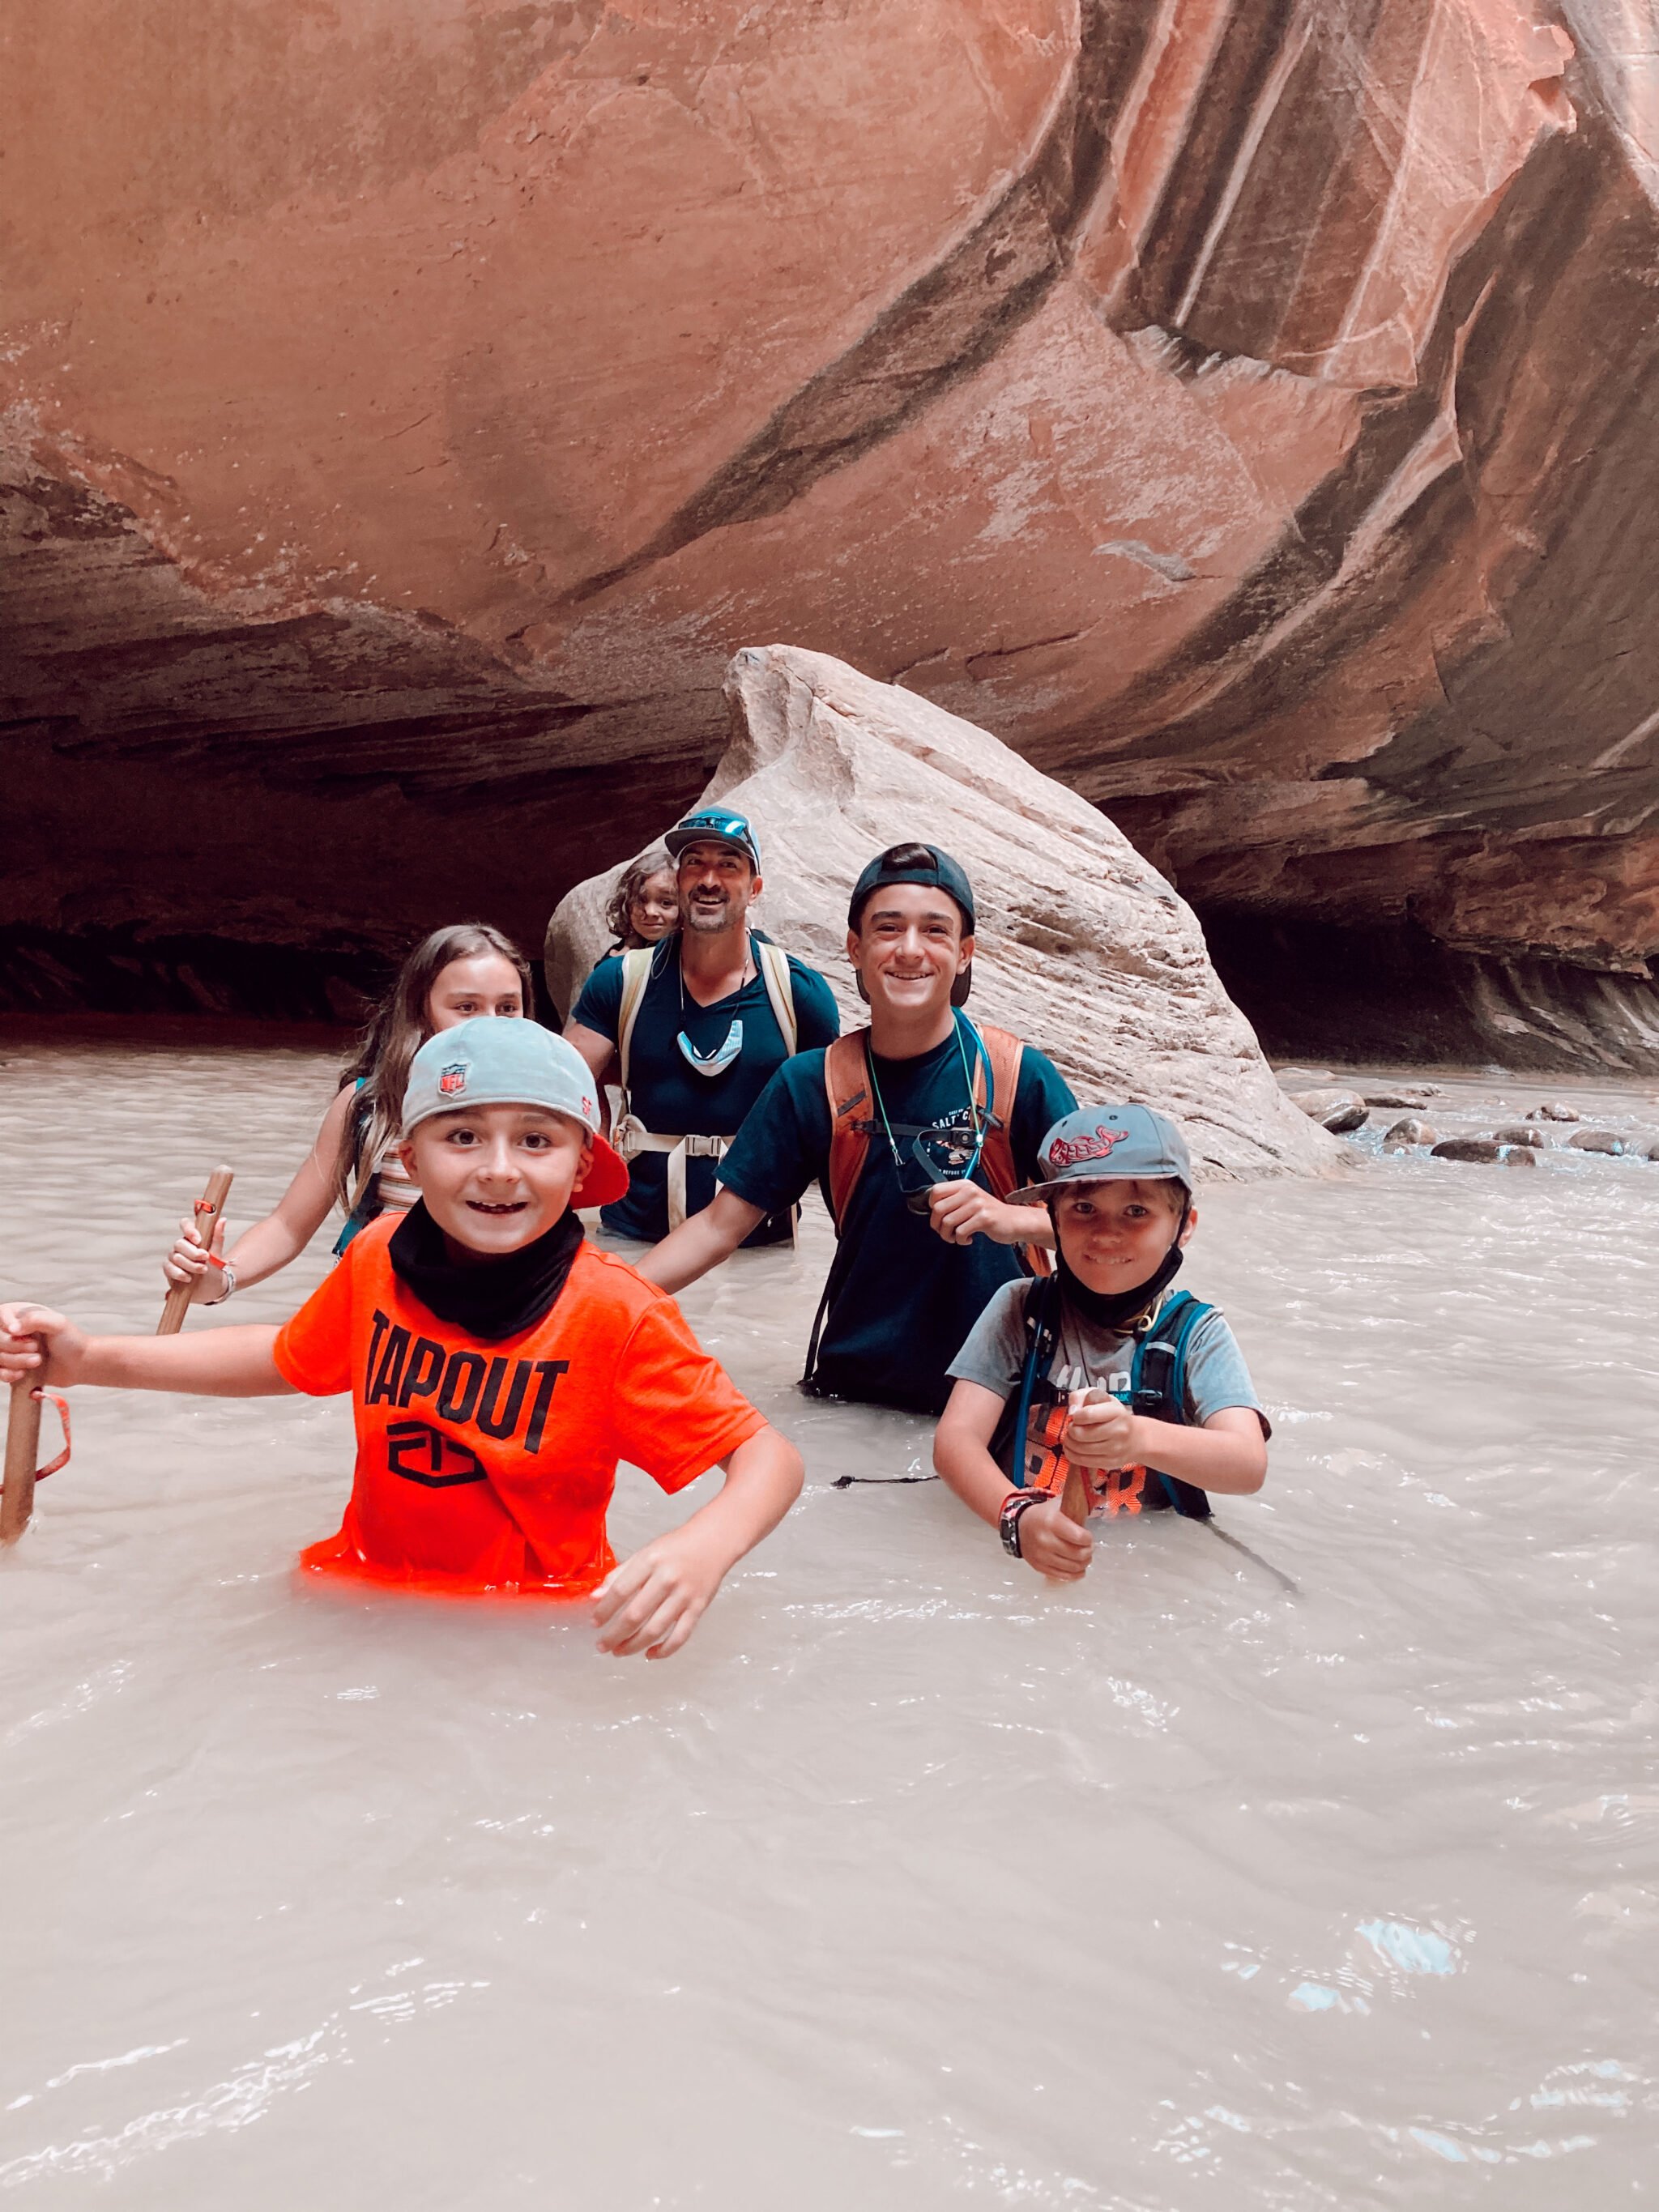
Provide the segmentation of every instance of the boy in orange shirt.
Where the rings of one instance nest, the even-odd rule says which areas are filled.
[[[0,1382],[82,1382],[230,1396],[353,1392],[358,1451],[352,1492],[339,1533],[301,1554],[305,1570],[433,1591],[593,1595],[603,1650],[666,1657],[684,1643],[728,1569],[782,1518],[801,1487],[800,1456],[742,1397],[694,1338],[672,1299],[586,1242],[574,1207],[611,1203],[626,1188],[627,1170],[601,1135],[590,1072],[571,1047],[535,1024],[476,1019],[432,1036],[415,1055],[404,1101],[403,1159],[423,1197],[405,1216],[383,1216],[359,1235],[325,1282],[283,1328],[247,1325],[178,1336],[88,1338],[62,1315],[33,1305],[0,1305]],[[619,1457],[638,1465],[672,1493],[720,1462],[725,1486],[690,1519],[616,1565],[605,1522]]]

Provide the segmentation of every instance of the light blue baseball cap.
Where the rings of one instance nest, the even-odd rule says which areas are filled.
[[[439,1115],[493,1105],[536,1106],[579,1121],[593,1140],[593,1158],[574,1196],[576,1202],[589,1206],[614,1203],[629,1187],[628,1169],[601,1133],[597,1084],[586,1061],[568,1042],[532,1019],[483,1016],[471,1018],[428,1037],[412,1058],[403,1106],[403,1133],[407,1138],[420,1123]]]
[[[1182,1133],[1169,1117],[1142,1104],[1079,1107],[1054,1123],[1046,1136],[1037,1155],[1044,1179],[1009,1194],[1007,1203],[1023,1205],[1043,1202],[1054,1195],[1057,1183],[1133,1179],[1177,1181],[1191,1194],[1194,1178],[1190,1154]]]

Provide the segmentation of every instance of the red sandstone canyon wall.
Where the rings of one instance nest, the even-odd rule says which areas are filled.
[[[415,926],[482,907],[533,939],[557,894],[657,827],[720,749],[720,672],[738,646],[784,639],[901,682],[992,729],[1104,807],[1204,910],[1366,927],[1407,918],[1447,946],[1640,975],[1659,945],[1659,627],[1647,605],[1658,535],[1659,0],[57,0],[3,20],[0,410],[6,871],[0,925],[40,934],[214,933],[248,944],[391,947]]]

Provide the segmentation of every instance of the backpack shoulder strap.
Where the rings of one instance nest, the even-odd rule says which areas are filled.
[[[617,1045],[621,1088],[625,1098],[628,1094],[631,1041],[642,1000],[650,978],[654,946],[643,946],[629,951],[621,955],[623,978],[618,1012]]]
[[[869,1148],[868,1130],[859,1125],[868,1117],[871,1102],[866,1043],[868,1030],[861,1030],[838,1036],[825,1050],[824,1073],[827,1102],[831,1119],[831,1133],[828,1165],[830,1210],[839,1235],[851,1198],[861,1175]]]
[[[981,1094],[983,1067],[989,1067],[989,1104],[993,1121],[981,1155],[990,1188],[997,1197],[1006,1197],[1022,1183],[1012,1148],[1012,1127],[1024,1045],[1018,1036],[991,1024],[971,1024],[982,1048],[975,1083],[975,1104],[982,1108],[987,1102]],[[1053,1258],[1045,1247],[1031,1245],[1023,1248],[1028,1267],[1038,1277],[1052,1272]]]
[[[783,1036],[787,1054],[793,1058],[799,1049],[799,1028],[793,997],[793,981],[787,954],[774,942],[751,935],[750,944],[775,1018]]]
[[[1137,1415],[1186,1425],[1185,1378],[1188,1345],[1197,1325],[1215,1309],[1183,1291],[1168,1300],[1152,1327],[1137,1341],[1133,1366],[1131,1406]],[[1174,1510],[1186,1517],[1209,1519],[1212,1509],[1203,1489],[1158,1472]]]

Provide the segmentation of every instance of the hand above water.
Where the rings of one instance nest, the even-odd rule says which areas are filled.
[[[1072,1409],[1060,1435],[1060,1448],[1068,1460],[1079,1466],[1109,1471],[1139,1464],[1145,1454],[1139,1440],[1140,1419],[1107,1390],[1097,1389],[1072,1394]]]
[[[1019,1521],[1020,1557],[1037,1571],[1053,1579],[1066,1581],[1083,1578],[1091,1563],[1093,1542],[1089,1532],[1064,1514],[1058,1497],[1024,1510]]]
[[[193,1294],[203,1286],[203,1279],[210,1272],[209,1248],[204,1246],[194,1221],[187,1216],[179,1221],[179,1234],[162,1261],[162,1273],[170,1285],[176,1286],[190,1281]],[[214,1225],[211,1250],[214,1255],[222,1257],[227,1225],[222,1212]]]
[[[0,1384],[11,1385],[27,1379],[40,1385],[70,1386],[77,1380],[88,1341],[84,1333],[64,1316],[53,1310],[24,1302],[0,1304]]]
[[[714,1596],[731,1561],[729,1553],[684,1526],[650,1540],[616,1567],[594,1595],[593,1617],[601,1630],[599,1650],[617,1656],[643,1656],[653,1659],[668,1657],[683,1646]]]

